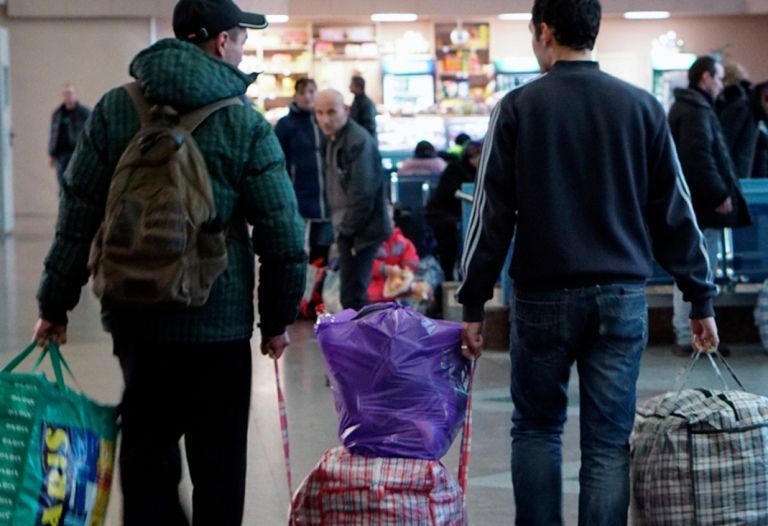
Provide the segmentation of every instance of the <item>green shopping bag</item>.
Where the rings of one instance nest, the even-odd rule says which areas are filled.
[[[116,407],[97,404],[64,384],[62,367],[72,375],[57,345],[52,343],[42,350],[33,373],[46,356],[51,360],[56,382],[51,382],[42,374],[25,374],[11,372],[37,348],[33,342],[0,372],[0,526],[98,526],[103,524],[109,499],[118,429]]]

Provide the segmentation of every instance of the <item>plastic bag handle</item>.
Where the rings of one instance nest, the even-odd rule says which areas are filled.
[[[274,367],[277,391],[278,406],[282,440],[287,483],[289,492],[289,504],[290,508],[289,513],[290,524],[293,524],[294,518],[292,480],[292,473],[290,457],[290,445],[288,431],[287,413],[284,394],[281,384],[279,370],[278,359],[274,359]]]
[[[466,501],[466,494],[468,487],[468,476],[470,461],[472,426],[472,397],[473,383],[477,360],[472,360],[470,366],[467,403],[464,426],[460,451],[459,467],[458,472],[458,479],[462,494],[463,501]]]
[[[58,344],[50,341],[46,349],[47,353],[50,355],[54,371],[54,374],[56,374],[57,382],[62,387],[66,385],[63,379],[62,368],[66,371],[70,378],[82,393],[83,389],[79,383],[63,355]]]
[[[397,306],[397,304],[388,303],[384,304],[374,304],[363,307],[358,312],[351,320],[358,320],[376,312],[386,310],[392,308],[393,306]]]
[[[747,391],[731,367],[719,351],[715,351],[712,353],[704,353],[703,351],[697,350],[691,357],[686,365],[680,371],[676,377],[673,384],[673,389],[679,395],[687,383],[696,363],[701,356],[705,354],[718,377],[723,384],[725,391],[729,388],[728,383],[717,364],[713,355],[721,361],[728,371],[735,382],[742,391]]]
[[[2,370],[3,373],[11,372],[27,358],[35,349],[37,345],[36,342],[33,341],[6,365]]]
[[[81,387],[63,356],[57,343],[49,340],[49,343],[43,348],[32,369],[35,373],[44,360],[46,356],[50,357],[51,362],[57,386],[61,388],[66,387],[62,367],[82,392],[82,387]],[[31,354],[37,346],[36,342],[32,342],[23,350],[10,362],[3,368],[2,372],[11,372]]]

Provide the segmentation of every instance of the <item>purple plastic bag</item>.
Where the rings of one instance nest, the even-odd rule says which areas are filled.
[[[466,408],[469,361],[461,355],[461,327],[459,323],[430,319],[406,307],[393,303],[367,306],[358,313],[353,310],[345,310],[335,315],[322,317],[316,323],[315,330],[326,364],[339,418],[339,439],[352,453],[369,456],[439,459],[446,453],[463,423]]]

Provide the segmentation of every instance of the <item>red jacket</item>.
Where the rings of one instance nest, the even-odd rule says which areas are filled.
[[[397,265],[403,268],[408,268],[415,272],[419,263],[419,257],[414,244],[409,239],[404,236],[399,228],[394,228],[391,236],[379,248],[374,263],[371,281],[368,290],[369,297],[371,302],[386,301],[394,298],[388,298],[383,296],[384,285],[387,278],[385,271],[386,265]]]

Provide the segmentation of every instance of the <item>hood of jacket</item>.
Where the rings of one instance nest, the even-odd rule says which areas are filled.
[[[749,99],[749,86],[742,83],[731,85],[724,88],[720,96],[721,101],[726,104],[741,100],[745,100]]]
[[[175,39],[170,38],[161,40],[138,54],[131,63],[129,72],[139,83],[146,97],[153,102],[169,104],[177,108],[196,108],[226,98],[243,95],[248,87],[256,78],[255,74],[248,75],[228,63],[210,56],[195,45]]]
[[[714,107],[703,93],[695,89],[689,88],[678,88],[674,90],[675,101],[686,103],[694,106],[698,106],[707,109],[711,109]]]
[[[292,102],[289,107],[289,114],[294,117],[298,117],[307,118],[313,114],[312,110],[307,110],[300,107],[296,102]]]

